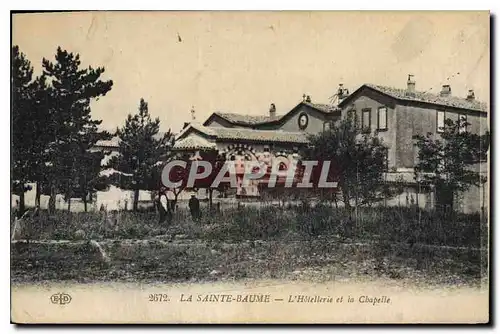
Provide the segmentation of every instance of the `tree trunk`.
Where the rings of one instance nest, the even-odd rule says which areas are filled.
[[[420,208],[419,203],[420,186],[420,183],[417,183],[416,199],[415,201],[417,209],[419,209]]]
[[[450,196],[451,197],[450,202],[449,208],[449,212],[451,215],[454,211],[455,206],[454,208],[455,197],[453,191]]]
[[[352,210],[351,211],[350,197],[348,191],[344,191],[344,189],[343,188],[342,193],[343,199],[345,207],[348,211],[350,215]]]
[[[175,212],[176,208],[176,204],[180,193],[181,192],[177,193],[174,191],[174,199],[175,200],[171,201],[171,211],[174,212]]]
[[[54,182],[52,182],[50,192],[50,196],[49,200],[48,207],[49,214],[53,214],[55,213],[56,203],[56,187]]]
[[[139,189],[135,189],[134,191],[133,206],[133,211],[136,212],[138,211],[138,207],[139,193]]]
[[[19,218],[24,214],[25,208],[25,199],[24,188],[24,184],[21,184],[21,189],[19,195],[19,203],[18,214],[18,218]]]
[[[357,222],[358,214],[358,194],[356,189],[355,201],[354,207],[355,213],[356,216],[355,217]]]
[[[41,197],[42,190],[41,187],[42,187],[41,182],[36,182],[36,188],[35,201],[35,205],[36,207],[40,207],[41,205],[40,201]]]
[[[69,213],[71,209],[71,197],[68,197],[68,202],[67,209]]]
[[[208,189],[209,193],[209,212],[211,212],[213,205],[213,189],[211,188]]]
[[[485,204],[486,206],[485,199],[485,183],[482,183],[481,186],[482,193],[481,208],[481,219],[482,221],[485,217]]]
[[[84,210],[86,212],[88,211],[87,204],[87,194],[86,194],[83,196]]]

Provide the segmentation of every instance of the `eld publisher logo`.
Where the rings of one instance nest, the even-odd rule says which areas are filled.
[[[72,299],[72,298],[69,294],[63,293],[56,293],[51,296],[50,299],[53,304],[65,305],[70,303]]]

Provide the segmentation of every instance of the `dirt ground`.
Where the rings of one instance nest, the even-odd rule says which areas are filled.
[[[400,284],[424,285],[477,286],[483,284],[488,272],[484,254],[479,250],[463,248],[429,247],[424,245],[368,244],[343,242],[320,238],[308,241],[249,241],[236,243],[210,242],[195,240],[164,240],[159,238],[147,240],[105,240],[96,245],[87,241],[75,242],[54,241],[23,243],[11,243],[11,279],[13,283],[32,283],[65,281],[84,283],[96,282],[187,283],[224,281],[277,279],[291,281],[326,282],[333,281],[382,279],[396,281]]]

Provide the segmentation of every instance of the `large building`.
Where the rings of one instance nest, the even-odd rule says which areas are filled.
[[[355,114],[360,126],[372,132],[376,132],[388,147],[388,162],[389,172],[386,176],[388,180],[403,179],[407,185],[404,193],[393,200],[393,202],[406,204],[407,199],[413,200],[423,207],[432,207],[436,205],[434,189],[419,186],[415,181],[414,172],[418,151],[414,144],[413,135],[431,133],[438,137],[444,126],[445,119],[457,120],[461,118],[470,124],[466,130],[473,133],[482,134],[488,130],[487,104],[476,99],[473,90],[469,90],[468,95],[463,97],[453,95],[449,85],[443,85],[441,91],[435,94],[416,90],[416,83],[410,75],[404,89],[368,84],[364,84],[342,101],[339,106],[342,110],[342,116],[347,118],[350,113]],[[487,206],[488,200],[488,194],[487,183],[479,187],[473,187],[455,199],[457,208],[465,212],[481,211],[483,206]],[[473,167],[486,177],[488,165],[486,161]]]
[[[288,161],[298,160],[300,148],[308,143],[308,136],[322,131],[331,124],[340,119],[341,115],[339,109],[323,104],[312,103],[310,96],[304,96],[302,101],[286,114],[277,115],[275,105],[271,104],[268,115],[255,116],[215,112],[202,124],[194,122],[187,125],[176,138],[174,149],[195,155],[204,150],[216,150],[224,155],[226,159],[235,161],[237,167],[242,166],[244,161],[255,160],[271,164],[276,157],[286,157]],[[236,196],[260,196],[257,181],[243,187],[239,177],[236,192]]]
[[[270,162],[275,158],[283,156],[291,160],[299,159],[300,148],[308,143],[308,136],[328,129],[331,125],[345,117],[355,116],[360,127],[380,136],[388,148],[388,171],[384,178],[386,182],[403,182],[404,188],[402,193],[386,201],[386,205],[407,205],[414,203],[422,207],[434,208],[436,204],[434,189],[417,184],[414,175],[414,168],[418,152],[414,144],[413,135],[431,133],[438,137],[445,119],[465,118],[470,125],[467,130],[479,134],[486,132],[489,125],[487,104],[477,100],[472,90],[465,97],[453,96],[450,85],[444,85],[439,93],[433,94],[416,90],[416,82],[409,76],[406,87],[398,88],[367,84],[361,86],[350,94],[341,85],[337,94],[338,99],[336,105],[315,103],[310,96],[303,96],[301,101],[287,113],[277,114],[274,104],[260,116],[231,113],[214,112],[202,123],[193,121],[187,124],[176,137],[174,149],[195,157],[203,151],[214,150],[225,155],[226,159],[233,160],[238,164],[248,160],[254,160]],[[98,192],[90,208],[97,209],[102,205],[110,209],[131,209],[132,193],[112,186],[108,191]],[[464,212],[477,212],[486,207],[489,200],[488,183],[478,187],[474,187],[457,197],[455,207]],[[113,156],[119,154],[118,138],[105,141],[99,141],[93,150],[101,150],[110,154],[102,161],[103,166]],[[263,196],[255,182],[246,187],[240,186],[233,192],[236,197],[250,197],[259,198]],[[139,199],[145,203],[151,201],[151,193],[142,190]],[[484,162],[474,167],[487,177],[488,164]],[[34,201],[34,191],[26,193],[27,205]],[[101,174],[109,175],[118,171],[107,169]],[[180,198],[189,198],[191,192],[183,192]],[[200,190],[197,195],[201,198],[207,195],[204,190]],[[61,198],[60,208],[65,206]],[[74,207],[80,204],[75,200]]]
[[[388,182],[404,182],[405,191],[386,203],[390,205],[405,205],[416,202],[419,206],[430,208],[435,206],[435,195],[432,187],[423,187],[415,182],[413,169],[416,161],[417,153],[413,138],[417,134],[433,133],[438,136],[446,118],[456,119],[460,117],[465,118],[470,125],[467,130],[476,133],[483,133],[488,130],[487,104],[475,99],[474,92],[470,90],[467,96],[461,97],[452,95],[450,85],[444,85],[438,94],[417,91],[415,81],[409,76],[406,88],[396,88],[367,84],[363,85],[350,94],[341,86],[337,95],[339,103],[335,105],[313,103],[308,95],[290,111],[279,116],[273,103],[267,114],[256,116],[215,112],[202,124],[194,122],[187,124],[178,136],[174,148],[195,155],[204,150],[215,150],[225,154],[228,159],[239,161],[250,160],[270,160],[279,156],[285,156],[291,159],[299,159],[298,152],[301,146],[308,144],[308,135],[323,131],[342,118],[354,114],[361,127],[380,136],[388,147],[388,172],[385,178]],[[480,187],[475,187],[457,198],[457,207],[466,212],[480,211],[488,202],[487,184]],[[255,185],[245,189],[238,189],[238,194],[260,196]],[[475,166],[483,173],[487,175],[487,162]]]

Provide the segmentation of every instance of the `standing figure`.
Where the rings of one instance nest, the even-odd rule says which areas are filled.
[[[167,219],[169,224],[172,218],[172,215],[166,194],[166,188],[161,187],[159,194],[159,197],[157,201],[157,205],[159,213],[159,224],[162,225]]]
[[[189,207],[193,220],[198,220],[200,217],[200,205],[199,201],[195,195],[193,194],[190,199],[189,202]]]

